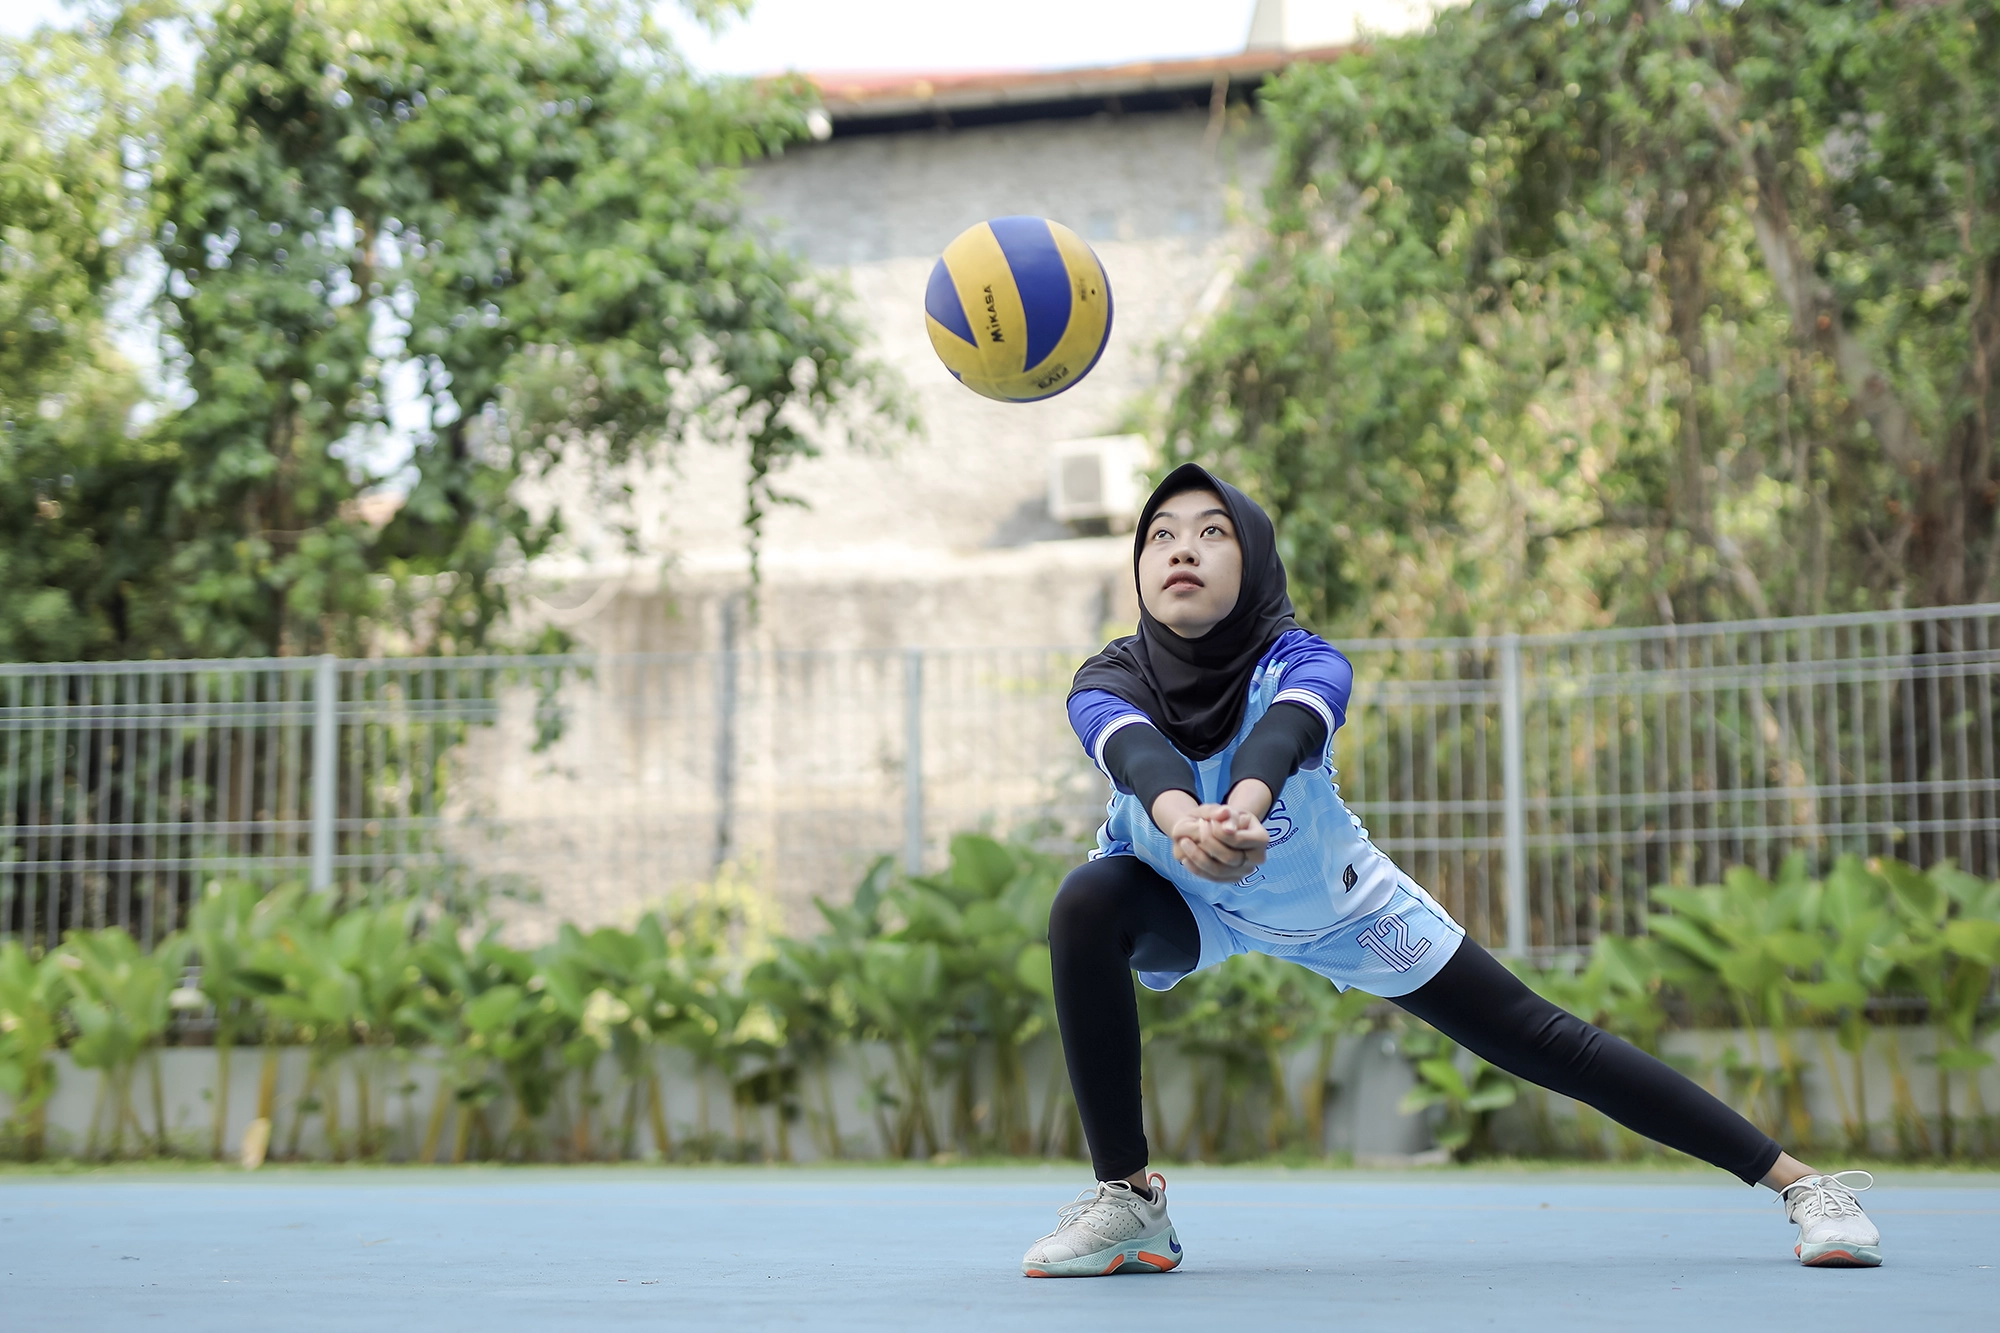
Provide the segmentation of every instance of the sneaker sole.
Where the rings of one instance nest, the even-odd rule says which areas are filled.
[[[1122,1271],[1164,1273],[1178,1267],[1183,1257],[1174,1232],[1170,1229],[1163,1234],[1065,1261],[1044,1263],[1023,1263],[1023,1276],[1040,1278],[1094,1277],[1111,1275]]]
[[[1882,1258],[1879,1246],[1853,1245],[1838,1243],[1824,1243],[1811,1246],[1795,1245],[1795,1253],[1804,1266],[1868,1268],[1880,1266]]]

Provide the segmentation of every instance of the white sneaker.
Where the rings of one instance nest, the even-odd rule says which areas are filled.
[[[1148,1179],[1154,1198],[1148,1201],[1123,1180],[1102,1182],[1059,1211],[1059,1227],[1030,1247],[1023,1259],[1023,1274],[1032,1277],[1074,1277],[1107,1275],[1121,1270],[1166,1272],[1178,1266],[1183,1254],[1166,1210],[1165,1178],[1156,1172]]]
[[[1803,1265],[1814,1266],[1872,1267],[1882,1264],[1879,1231],[1859,1205],[1856,1194],[1873,1186],[1872,1175],[1861,1169],[1826,1175],[1807,1176],[1779,1191],[1789,1219],[1800,1227],[1795,1253]],[[1859,1183],[1851,1183],[1849,1178],[1859,1178]]]

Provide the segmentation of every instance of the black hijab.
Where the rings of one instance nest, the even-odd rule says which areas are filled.
[[[1141,592],[1139,633],[1113,641],[1078,670],[1071,690],[1104,689],[1141,710],[1181,753],[1200,761],[1227,746],[1240,725],[1247,702],[1249,680],[1264,653],[1279,636],[1297,627],[1270,518],[1251,498],[1191,462],[1174,469],[1146,501],[1134,538],[1134,581],[1151,520],[1167,499],[1197,489],[1218,493],[1233,522],[1242,557],[1242,581],[1237,601],[1226,617],[1200,638],[1185,639],[1150,615]]]

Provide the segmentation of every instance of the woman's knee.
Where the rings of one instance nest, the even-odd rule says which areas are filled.
[[[1052,947],[1098,938],[1119,931],[1125,899],[1129,892],[1128,875],[1108,857],[1078,865],[1065,877],[1052,904],[1049,922],[1049,939]]]

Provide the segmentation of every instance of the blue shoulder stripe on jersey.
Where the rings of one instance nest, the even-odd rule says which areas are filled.
[[[1268,666],[1274,659],[1283,659],[1284,669],[1280,679],[1280,691],[1307,690],[1331,709],[1331,727],[1336,730],[1344,724],[1352,686],[1352,667],[1347,658],[1323,639],[1303,629],[1295,629],[1281,635],[1261,661],[1259,666]]]
[[[929,316],[970,345],[977,346],[970,322],[956,291],[951,274],[941,258],[934,266],[930,276],[925,296],[925,311]]]
[[[1085,751],[1099,768],[1103,769],[1103,745],[1114,724],[1125,725],[1121,720],[1151,723],[1140,710],[1117,696],[1100,689],[1082,689],[1071,693],[1066,702],[1066,710],[1072,727]]]
[[[1069,270],[1045,220],[1038,217],[1017,216],[994,219],[988,223],[1010,266],[1025,315],[1027,340],[1023,371],[1039,365],[1052,352],[1068,328],[1073,303]]]

